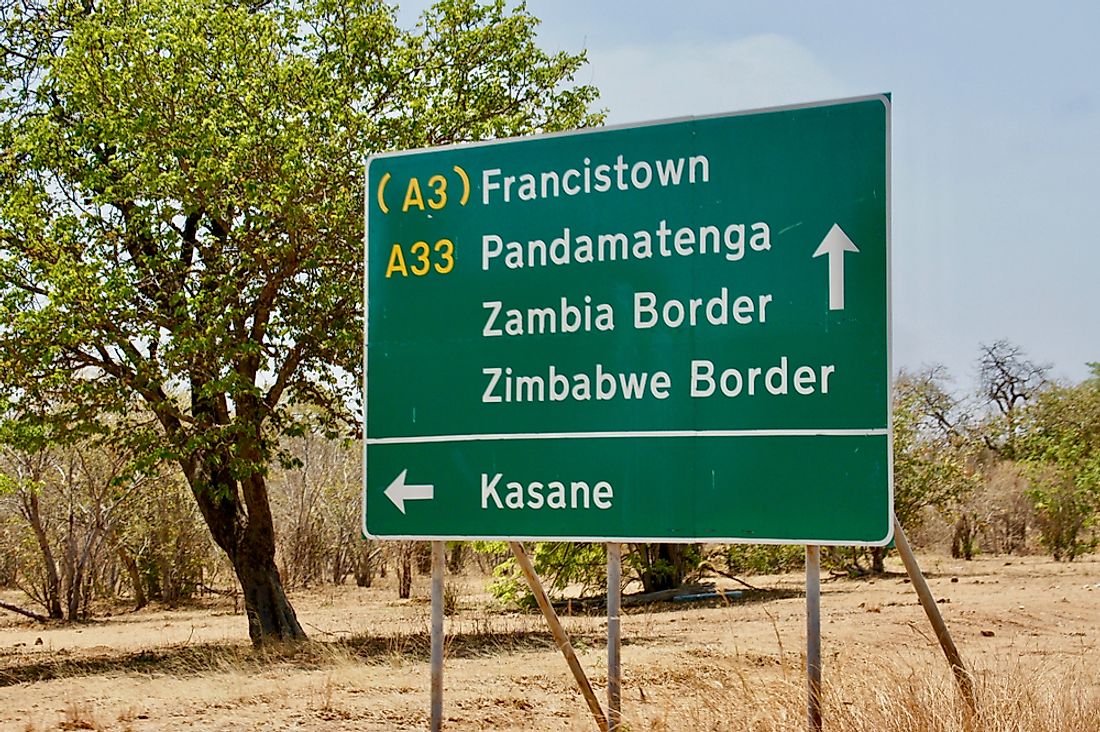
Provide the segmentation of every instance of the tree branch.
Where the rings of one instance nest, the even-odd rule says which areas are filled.
[[[303,351],[300,343],[296,343],[289,351],[278,371],[275,382],[268,391],[264,401],[269,410],[274,410],[293,376],[300,365]]]

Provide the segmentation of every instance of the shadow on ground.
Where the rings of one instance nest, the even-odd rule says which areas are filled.
[[[356,636],[335,641],[310,641],[271,648],[254,649],[241,644],[187,644],[133,652],[95,655],[60,652],[49,658],[31,660],[10,656],[0,661],[0,687],[26,683],[76,677],[115,674],[142,674],[186,677],[226,671],[265,671],[279,665],[301,669],[322,668],[349,661],[381,663],[397,658],[428,661],[430,657],[430,635],[420,632],[386,636]],[[556,648],[550,631],[511,630],[463,632],[447,635],[446,642],[448,658],[466,658]],[[596,634],[573,634],[575,643],[599,643],[603,639]]]
[[[345,662],[384,663],[398,657],[405,660],[426,661],[430,660],[430,635],[426,632],[411,632],[388,635],[360,635],[328,641],[310,641],[273,647],[256,648],[238,643],[189,643],[133,652],[95,654],[57,650],[52,656],[29,658],[23,654],[0,655],[0,687],[59,679],[114,674],[140,674],[184,677],[231,671],[260,672],[279,665],[301,669],[322,668]],[[522,627],[494,628],[498,621],[488,621],[483,628],[476,619],[471,630],[458,629],[445,637],[446,653],[449,658],[469,658],[557,648],[549,630]],[[734,604],[752,604],[803,596],[801,590],[781,589],[758,589],[700,599],[649,603],[624,609],[624,613],[644,612],[649,613],[675,612],[691,607],[719,607]],[[599,616],[607,604],[601,598],[557,608],[560,615]],[[570,642],[579,647],[602,645],[607,639],[600,633],[574,631]],[[623,638],[624,644],[646,644],[647,638]],[[524,619],[539,624],[541,620],[536,612]]]

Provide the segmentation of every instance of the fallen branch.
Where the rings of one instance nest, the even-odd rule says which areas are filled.
[[[674,589],[626,595],[621,596],[621,607],[627,607],[671,601],[678,596],[689,596],[714,591],[715,587],[713,583],[685,585]],[[602,608],[606,606],[607,602],[606,594],[583,598],[573,598],[555,601],[551,603],[556,609],[563,608],[567,610],[586,610]]]
[[[705,563],[699,568],[702,570],[709,571],[739,583],[749,589],[756,591],[762,591],[762,588],[757,587],[749,583],[734,575],[719,569],[709,563]]]
[[[203,583],[199,583],[198,586],[202,591],[220,596],[237,598],[239,594],[239,590],[236,589],[232,590],[226,590],[212,587]]]
[[[7,610],[14,613],[22,615],[41,623],[45,623],[49,621],[48,617],[20,607],[0,600],[0,608]]]

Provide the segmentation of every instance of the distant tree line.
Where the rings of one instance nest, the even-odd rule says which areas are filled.
[[[1041,551],[1066,562],[1096,549],[1100,499],[1100,364],[1079,384],[1058,383],[1047,378],[1048,368],[1031,362],[1019,347],[1000,341],[980,348],[978,392],[959,397],[941,366],[897,375],[894,387],[895,509],[906,530],[929,543],[937,538],[927,524],[942,526],[940,539],[956,558]],[[212,592],[239,596],[230,565],[212,541],[182,476],[167,462],[153,463],[93,440],[59,445],[0,430],[0,586],[21,589],[26,602],[5,605],[35,618],[80,619],[123,602],[138,609],[151,601],[173,606]],[[415,576],[430,572],[430,551],[426,542],[378,542],[363,540],[360,531],[362,450],[360,442],[309,432],[282,440],[281,461],[269,474],[278,568],[288,587],[311,587],[352,583],[365,587],[392,573],[397,596],[409,598]],[[648,592],[677,586],[707,570],[737,575],[787,571],[802,566],[801,547],[630,544],[625,547],[626,575]],[[604,545],[542,542],[529,548],[551,591],[601,591],[607,576]],[[527,593],[503,542],[449,543],[448,570],[492,572],[491,590],[504,601],[525,602]],[[832,548],[826,552],[826,565],[835,571],[858,573],[882,572],[885,549]]]

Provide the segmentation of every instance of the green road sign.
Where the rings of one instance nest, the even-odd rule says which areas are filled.
[[[375,156],[367,164],[366,462],[364,532],[375,537],[777,542],[827,544],[885,544],[892,536],[889,319],[889,100],[877,97]]]

